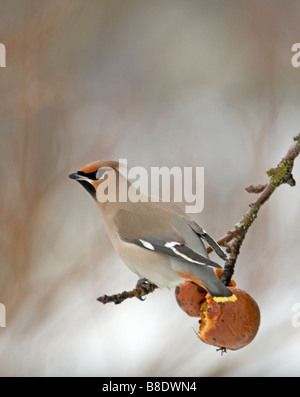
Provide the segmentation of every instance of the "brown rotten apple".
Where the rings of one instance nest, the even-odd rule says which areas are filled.
[[[237,299],[235,302],[218,303],[202,288],[190,281],[187,281],[176,288],[176,298],[179,305],[189,316],[196,317],[200,317],[200,327],[197,336],[204,342],[222,348],[233,350],[237,350],[249,344],[254,338],[258,330],[260,322],[260,313],[258,305],[251,296],[244,291],[230,286],[228,287],[235,295]]]

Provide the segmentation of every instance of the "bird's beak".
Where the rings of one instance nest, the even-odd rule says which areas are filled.
[[[94,199],[96,199],[96,186],[94,186],[94,181],[85,176],[80,174],[77,172],[69,174],[69,178],[77,181],[91,194]]]
[[[78,180],[83,179],[81,175],[77,175],[79,174],[76,172],[74,173],[69,174],[69,178],[71,179]]]
[[[88,177],[84,175],[81,175],[81,172],[80,174],[78,170],[77,172],[69,174],[69,178],[75,180],[79,181],[77,182],[81,182],[83,181],[87,182],[91,184],[93,183],[93,180]]]
[[[86,181],[90,183],[92,182],[92,180],[86,176],[79,174],[79,172],[77,172],[69,174],[69,178],[74,180],[81,181]]]

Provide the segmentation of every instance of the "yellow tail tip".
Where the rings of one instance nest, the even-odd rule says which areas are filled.
[[[232,294],[231,296],[227,297],[213,297],[213,300],[219,303],[231,302],[235,302],[237,299],[236,295]]]

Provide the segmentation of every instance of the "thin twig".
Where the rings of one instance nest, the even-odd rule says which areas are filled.
[[[245,190],[249,193],[259,193],[263,191],[265,189],[266,185],[266,184],[264,185],[259,185],[255,186],[251,185],[245,188]]]
[[[286,183],[293,187],[296,183],[292,175],[292,171],[294,163],[294,159],[300,154],[300,134],[294,138],[294,142],[288,151],[286,155],[275,168],[270,169],[267,173],[270,182],[264,185],[260,185],[255,189],[261,193],[260,196],[253,202],[249,205],[250,209],[245,213],[240,221],[236,224],[234,229],[230,231],[218,241],[219,245],[226,246],[229,254],[229,259],[225,264],[222,279],[225,285],[228,285],[233,274],[236,261],[240,251],[241,246],[250,227],[256,218],[261,207],[270,197],[272,194],[281,184]]]

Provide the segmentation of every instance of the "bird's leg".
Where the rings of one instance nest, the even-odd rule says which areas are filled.
[[[137,281],[136,287],[135,290],[139,293],[135,296],[139,299],[142,300],[144,300],[143,296],[153,292],[157,287],[156,285],[150,282],[145,278],[142,278]]]
[[[136,285],[136,289],[140,289],[138,288],[144,289],[150,292],[154,291],[153,290],[152,288],[154,285],[145,278],[143,278],[138,280]]]

